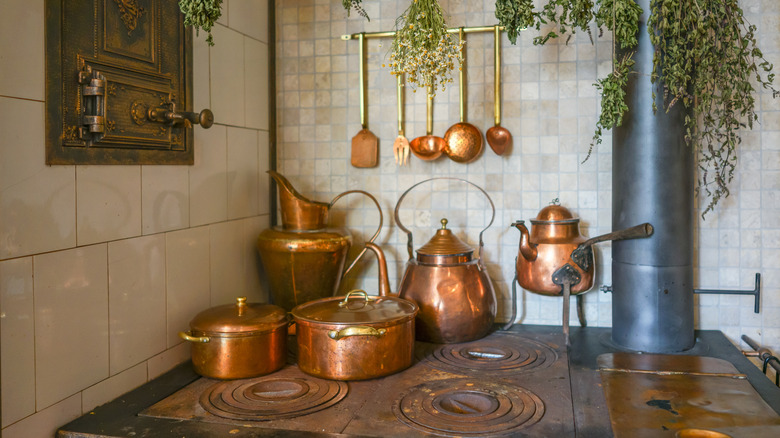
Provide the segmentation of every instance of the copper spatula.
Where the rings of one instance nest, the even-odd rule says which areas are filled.
[[[365,70],[365,44],[364,33],[359,34],[359,44],[360,48],[359,57],[359,76],[360,114],[362,129],[352,138],[351,151],[351,165],[360,168],[367,168],[376,167],[378,163],[378,138],[367,128],[366,113]]]

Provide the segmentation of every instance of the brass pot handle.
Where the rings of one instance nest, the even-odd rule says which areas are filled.
[[[204,337],[199,337],[191,336],[189,333],[181,331],[183,332],[179,332],[179,337],[186,341],[197,343],[206,343],[210,342],[210,338],[208,337],[202,336]]]
[[[371,238],[366,243],[373,243],[380,233],[383,225],[383,213],[380,205],[374,196],[365,191],[359,190],[351,190],[341,193],[331,200],[328,206],[328,208],[332,207],[338,200],[347,195],[356,193],[363,194],[373,201],[379,212],[379,222],[377,230]],[[366,252],[368,248],[364,246],[362,250],[342,274],[343,279],[347,274],[357,263]]]
[[[413,236],[411,231],[409,230],[401,223],[399,215],[400,206],[403,200],[411,190],[424,183],[435,180],[451,180],[463,182],[474,187],[484,194],[488,201],[492,209],[492,214],[491,219],[485,228],[479,233],[479,249],[478,251],[480,264],[482,263],[483,241],[483,234],[492,224],[495,218],[496,210],[492,200],[485,190],[473,183],[464,179],[452,177],[435,177],[421,181],[413,185],[402,194],[398,201],[394,210],[394,215],[395,221],[399,228],[407,234],[407,249],[410,260],[414,258],[413,249]]]
[[[387,330],[383,328],[382,329],[378,329],[368,326],[353,326],[338,330],[328,330],[328,337],[337,341],[344,338],[355,336],[363,336],[380,337],[386,334]]]

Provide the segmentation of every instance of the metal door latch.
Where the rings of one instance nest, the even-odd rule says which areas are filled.
[[[106,82],[106,77],[97,71],[93,71],[91,67],[87,65],[79,72],[79,83],[81,87],[82,105],[80,135],[80,139],[96,142],[101,140],[105,134]]]

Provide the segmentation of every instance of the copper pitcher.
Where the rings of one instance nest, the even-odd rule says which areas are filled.
[[[438,343],[457,343],[471,341],[484,337],[492,326],[497,312],[495,292],[484,262],[482,233],[492,224],[495,217],[495,208],[492,201],[485,191],[471,182],[456,178],[443,177],[429,179],[413,185],[400,197],[395,209],[395,219],[400,229],[407,233],[407,249],[409,257],[399,290],[400,297],[415,302],[420,309],[415,322],[417,340]],[[416,259],[413,254],[413,235],[400,221],[399,210],[404,197],[419,184],[438,179],[447,179],[464,182],[478,188],[487,198],[494,212],[489,223],[479,234],[479,258],[474,258],[474,249],[456,236],[447,227],[447,219],[441,219],[442,226],[428,243],[418,249]]]
[[[380,233],[383,221],[381,207],[375,198],[367,192],[359,190],[349,190],[338,195],[329,203],[311,201],[296,191],[289,181],[279,173],[269,170],[268,172],[277,183],[280,201],[282,225],[264,230],[258,237],[257,246],[268,279],[273,302],[289,311],[299,304],[322,298],[333,296],[338,290],[342,279],[366,252],[365,247],[345,270],[348,251],[352,243],[352,237],[346,228],[328,227],[328,214],[331,207],[340,199],[349,194],[358,193],[366,196],[373,201],[379,211],[379,227],[367,243],[372,243]]]

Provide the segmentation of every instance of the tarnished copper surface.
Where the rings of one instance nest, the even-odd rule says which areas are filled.
[[[495,125],[487,130],[486,135],[486,140],[493,151],[498,155],[502,155],[512,144],[512,136],[509,130],[501,126],[501,43],[500,30],[499,26],[494,26],[494,113]]]
[[[546,368],[556,361],[558,357],[554,349],[548,345],[510,332],[495,332],[482,339],[473,342],[443,345],[419,343],[416,352],[417,356],[421,363],[444,371],[459,372],[466,370],[476,373],[494,376],[528,372]]]
[[[352,237],[346,228],[328,227],[328,211],[333,204],[346,195],[358,193],[368,197],[376,206],[379,212],[379,222],[377,230],[367,242],[373,243],[381,230],[383,219],[381,208],[375,198],[365,191],[353,190],[339,194],[328,204],[309,200],[296,191],[290,182],[279,173],[272,171],[267,171],[278,184],[281,208],[282,226],[266,229],[259,235],[256,243],[269,283],[273,302],[288,311],[297,305],[321,298],[333,296],[337,292],[343,278],[366,252],[365,247],[345,270],[344,268],[348,251],[352,243]]]
[[[522,387],[467,378],[441,380],[422,384],[405,391],[393,405],[393,411],[398,419],[412,428],[428,433],[441,436],[497,436],[513,434],[519,429],[533,425],[544,415],[544,405],[539,397]]]
[[[617,353],[599,355],[598,361],[605,394],[615,437],[716,437],[720,436],[739,437],[780,436],[780,417],[756,392],[743,374],[739,373],[731,363],[721,359],[679,355],[661,355]]]
[[[278,306],[266,304],[248,304],[245,297],[239,297],[236,304],[224,305],[205,310],[196,315],[190,323],[190,332],[180,333],[180,337],[192,343],[191,350],[193,366],[198,374],[208,377],[220,379],[237,379],[265,375],[280,369],[286,362],[287,350],[286,346],[288,319],[286,312]]]
[[[461,61],[459,69],[459,99],[460,121],[449,128],[444,135],[444,146],[443,150],[446,155],[455,162],[464,163],[469,163],[473,161],[481,154],[483,147],[482,133],[477,127],[470,123],[466,122],[465,95],[466,72],[467,70],[465,53],[463,47],[465,40],[464,28],[460,27],[458,32],[461,43],[460,49],[461,55]]]

